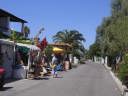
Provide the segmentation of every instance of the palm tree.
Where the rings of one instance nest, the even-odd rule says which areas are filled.
[[[30,33],[30,30],[28,26],[25,26],[24,29],[24,33],[23,34],[26,39]]]
[[[82,54],[85,52],[85,48],[84,47],[83,42],[85,42],[85,38],[83,37],[83,33],[82,35],[79,31],[75,30],[63,30],[65,31],[60,31],[56,33],[57,34],[53,36],[53,41],[56,42],[68,43],[68,44],[72,45],[73,49],[72,47],[72,52],[71,53],[75,56],[79,58],[84,55]]]

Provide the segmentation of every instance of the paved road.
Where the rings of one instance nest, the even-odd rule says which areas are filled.
[[[49,80],[22,80],[7,84],[6,83],[5,89],[4,91],[0,91],[0,96],[120,96],[120,93],[116,85],[108,71],[103,67],[103,65],[91,63],[87,63],[87,64],[82,65],[77,68],[71,70],[67,72],[64,72],[60,74],[60,77],[63,76],[63,78],[49,78]]]

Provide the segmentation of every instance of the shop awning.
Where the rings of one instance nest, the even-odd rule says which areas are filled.
[[[14,42],[7,39],[0,39],[0,44],[3,44],[12,45],[13,47],[14,43]]]
[[[38,48],[38,47],[34,45],[24,44],[20,43],[16,43],[16,45],[26,47],[30,49],[31,50],[40,50],[40,48]],[[0,44],[5,44],[12,45],[13,47],[14,43],[14,42],[7,39],[0,39]]]
[[[31,50],[39,50],[41,49],[34,45],[23,44],[21,43],[18,43],[15,45],[22,46],[29,48]]]

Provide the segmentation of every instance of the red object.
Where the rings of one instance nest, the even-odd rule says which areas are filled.
[[[0,67],[0,75],[4,74],[5,70],[3,67]]]
[[[40,46],[41,44],[41,49],[47,48],[46,47],[48,43],[46,39],[46,37],[41,41]]]
[[[41,44],[38,44],[37,47],[39,47],[41,50]]]
[[[46,37],[42,40],[41,45],[45,48],[47,46],[47,42]]]
[[[36,46],[38,47],[42,50],[44,50],[44,47],[45,49],[48,43],[46,39],[46,37]]]

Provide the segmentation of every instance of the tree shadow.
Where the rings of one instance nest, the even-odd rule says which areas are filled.
[[[40,77],[31,79],[32,80],[49,80],[49,78],[47,77]]]
[[[14,87],[2,87],[4,88],[0,88],[0,91],[6,91],[13,88]]]
[[[58,77],[53,77],[56,78],[64,78],[61,76],[56,76]]]
[[[7,79],[6,81],[5,79],[5,84],[18,81],[22,79]]]

